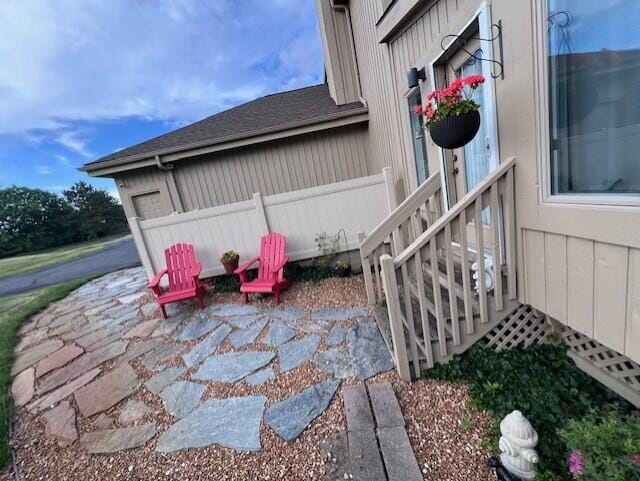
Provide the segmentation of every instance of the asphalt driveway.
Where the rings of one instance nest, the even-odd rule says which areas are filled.
[[[102,250],[58,264],[27,272],[0,280],[0,296],[16,294],[34,289],[89,276],[101,275],[123,269],[140,265],[140,261],[131,235],[121,238],[110,243]]]

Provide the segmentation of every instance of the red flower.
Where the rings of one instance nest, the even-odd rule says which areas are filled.
[[[464,83],[462,84],[467,85],[474,89],[478,87],[480,84],[484,83],[485,79],[482,75],[478,74],[473,74],[475,75],[470,75],[462,79],[459,79]]]
[[[414,109],[414,113],[417,115],[421,115],[423,111],[423,109],[422,105],[418,104],[419,105],[416,105]]]

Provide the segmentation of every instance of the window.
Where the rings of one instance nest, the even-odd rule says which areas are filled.
[[[421,103],[420,89],[417,89],[408,96],[408,105],[412,139],[416,169],[417,181],[418,185],[422,184],[428,177],[428,169],[425,139],[425,132],[423,128],[423,116],[415,114],[415,107]]]
[[[551,194],[640,194],[640,2],[636,0],[602,0],[597,2],[581,0],[548,0],[547,20],[548,40]]]

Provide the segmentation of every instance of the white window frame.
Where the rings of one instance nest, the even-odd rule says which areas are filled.
[[[536,130],[538,137],[539,181],[539,195],[541,203],[553,205],[585,205],[620,207],[640,206],[640,194],[602,194],[596,193],[552,194],[551,181],[550,126],[548,71],[548,34],[547,30],[548,0],[534,0],[534,40],[533,44],[534,56],[534,86],[536,115],[537,121]]]
[[[417,189],[420,185],[418,179],[416,160],[415,155],[414,139],[411,139],[409,155],[412,160],[411,164],[412,166],[411,170],[412,176],[411,182],[413,186],[413,190]],[[422,89],[423,81],[419,81],[419,85],[408,89],[404,92],[403,96],[405,111],[407,113],[409,98],[417,93],[420,95],[421,103],[424,103],[425,99]],[[424,146],[427,165],[427,180],[430,175],[429,168],[429,164],[427,140],[428,133],[427,133],[426,129],[423,129],[424,140],[425,144]],[[411,120],[408,117],[408,129],[412,136],[416,134],[412,131]],[[412,115],[410,111],[408,115]]]
[[[487,123],[487,134],[491,145],[496,147],[491,149],[490,166],[492,171],[499,166],[500,158],[500,149],[497,116],[497,106],[495,90],[495,81],[492,75],[492,66],[490,62],[482,61],[482,73],[485,78],[485,101],[488,105],[487,113],[489,118],[483,120]],[[490,39],[493,35],[492,31],[491,8],[487,2],[482,2],[478,9],[456,34],[461,35],[477,20],[479,29],[479,39]],[[438,156],[445,210],[449,211],[449,194],[446,179],[444,152],[443,148],[438,148]],[[452,38],[445,46],[443,51],[429,62],[430,86],[432,91],[436,89],[436,65],[456,40]],[[493,42],[486,40],[480,40],[480,48],[482,49],[484,58],[494,59]]]

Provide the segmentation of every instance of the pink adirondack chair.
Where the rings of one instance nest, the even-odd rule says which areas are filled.
[[[249,302],[248,293],[274,293],[276,296],[276,303],[280,305],[280,293],[292,284],[284,278],[284,266],[288,262],[288,258],[285,254],[286,246],[286,237],[281,234],[273,232],[263,236],[261,240],[260,255],[250,259],[234,271],[240,277],[241,283],[240,291],[244,294],[245,303]],[[259,262],[258,273],[257,278],[251,281],[247,281],[247,271],[255,262]]]
[[[200,283],[199,277],[202,268],[201,264],[196,261],[194,249],[193,245],[188,244],[178,243],[165,250],[166,268],[160,272],[149,282],[148,287],[156,294],[164,319],[168,318],[165,308],[166,304],[172,303],[197,297],[199,300],[200,308],[204,310],[204,303],[203,299],[205,292],[203,287]],[[163,293],[159,285],[161,280],[164,275],[168,276],[169,283],[168,290]]]

